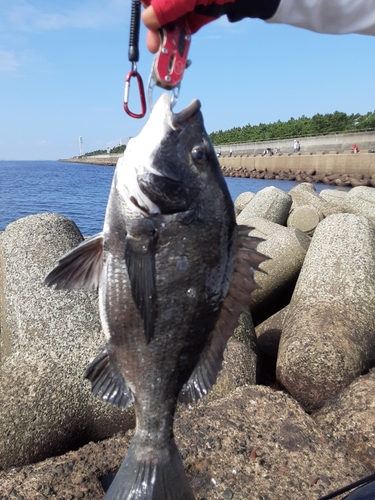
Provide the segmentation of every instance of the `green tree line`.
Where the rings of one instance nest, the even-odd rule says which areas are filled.
[[[322,114],[316,114],[310,118],[303,115],[297,119],[291,118],[285,122],[279,121],[268,124],[261,123],[253,126],[249,124],[242,127],[235,127],[226,131],[220,130],[209,134],[214,145],[229,144],[245,142],[267,141],[267,140],[305,137],[326,134],[371,130],[375,129],[375,111],[361,115],[360,113],[348,115],[344,112],[336,111],[334,113]]]
[[[114,147],[108,152],[111,154],[122,153],[125,151],[126,147],[125,145],[122,145]],[[98,155],[107,154],[107,150],[96,150],[91,152],[85,153],[85,156],[91,156]]]

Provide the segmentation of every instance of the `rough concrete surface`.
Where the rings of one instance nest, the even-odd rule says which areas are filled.
[[[320,196],[327,201],[333,205],[337,207],[339,211],[344,212],[344,206],[348,192],[347,190],[331,189],[325,189],[320,192]]]
[[[325,217],[334,213],[337,213],[337,209],[318,194],[314,191],[306,188],[303,189],[298,186],[289,191],[293,201],[291,209],[295,209],[299,207],[309,206],[315,209],[319,216],[319,220],[321,220]]]
[[[365,217],[348,214],[337,214],[329,217],[320,223],[314,234],[293,294],[285,321],[280,342],[277,365],[277,379],[307,411],[312,411],[321,407],[325,401],[336,394],[367,369],[375,364],[375,276],[374,272],[375,252],[375,225]]]
[[[315,421],[330,440],[344,446],[348,454],[360,460],[375,470],[375,371],[371,369],[370,373],[358,378],[354,381],[336,397],[329,401],[325,407],[312,415]]]
[[[1,286],[1,305],[0,428],[4,430],[0,442],[0,468],[25,464],[74,449],[90,440],[101,439],[121,430],[134,426],[134,416],[132,411],[126,413],[94,398],[88,382],[83,380],[83,373],[87,365],[97,354],[99,347],[104,344],[104,336],[101,329],[98,311],[97,293],[81,291],[57,291],[43,285],[44,277],[62,255],[84,239],[74,223],[64,217],[54,214],[40,214],[27,217],[10,224],[2,235],[0,252]]]
[[[257,342],[251,315],[247,309],[241,316],[239,325],[224,354],[223,370],[213,391],[190,411],[181,406],[175,423],[176,440],[197,500],[285,500],[313,500],[366,475],[375,468],[374,417],[374,377],[372,373],[358,378],[346,389],[341,388],[350,383],[354,364],[358,373],[368,370],[374,350],[372,333],[375,288],[373,268],[374,258],[373,224],[363,217],[343,213],[320,221],[313,239],[324,254],[314,257],[316,272],[310,269],[304,287],[297,283],[296,298],[302,289],[304,298],[289,317],[296,326],[295,339],[286,364],[297,388],[308,365],[293,353],[298,343],[318,372],[328,376],[315,388],[311,381],[304,387],[307,397],[330,396],[328,378],[343,391],[325,402],[323,408],[309,416],[293,397],[280,390],[252,384],[261,382],[280,389],[275,382],[275,358],[287,308],[257,327]],[[64,253],[83,239],[73,222],[51,214],[40,214],[13,224],[0,237],[0,401],[1,446],[6,470],[0,470],[0,500],[62,499],[103,499],[102,482],[117,471],[132,437],[132,430],[102,441],[105,436],[135,425],[132,412],[124,414],[92,397],[88,383],[82,381],[82,371],[104,341],[100,327],[96,292],[58,292],[40,285],[46,273]],[[263,242],[260,250],[273,256],[275,262],[268,275],[256,271],[255,279],[271,289],[259,306],[265,318],[288,302],[311,239],[297,230],[291,238],[291,230],[266,220],[252,219],[249,224],[258,228],[251,234],[268,238],[269,247]],[[258,378],[258,369],[266,368],[264,347],[272,363],[273,376]],[[292,286],[284,288],[286,268],[293,269],[300,260]],[[283,257],[289,238],[299,241],[296,247]],[[306,324],[321,334],[315,339],[306,329]],[[310,184],[300,184],[299,189],[314,192]],[[341,337],[343,323],[351,333]],[[279,288],[279,296],[273,295],[272,287]],[[316,299],[325,299],[323,309]],[[28,461],[38,461],[31,465],[20,465]],[[303,405],[311,412],[315,407]]]
[[[221,400],[180,412],[175,421],[176,442],[183,459],[184,467],[197,499],[216,500],[229,499],[250,500],[314,500],[327,493],[368,474],[368,468],[355,459],[348,457],[343,450],[329,443],[323,433],[309,416],[289,396],[262,386],[239,388],[231,395]],[[91,443],[76,451],[32,465],[7,471],[0,471],[0,496],[3,500],[24,499],[101,499],[104,494],[98,478],[117,471],[125,454],[131,437],[129,433],[98,443]]]
[[[257,325],[276,312],[286,306],[289,302],[310,242],[310,238],[299,230],[295,228],[288,228],[261,218],[256,217],[248,219],[248,224],[256,229],[251,231],[251,235],[259,237],[265,240],[258,245],[258,251],[272,258],[262,263],[261,268],[265,273],[255,271],[255,280],[261,287],[252,293],[250,308],[255,325]]]
[[[254,198],[255,194],[255,193],[248,191],[249,192],[244,192],[239,195],[236,199],[234,203],[235,206],[236,216],[238,216],[248,203]]]
[[[310,206],[306,205],[297,207],[291,211],[287,220],[287,226],[296,228],[300,230],[309,236],[313,235],[315,229],[321,220],[321,216],[317,210]]]
[[[261,217],[272,222],[283,225],[286,221],[292,201],[290,195],[275,187],[271,186],[263,189],[257,193],[243,209],[237,219],[237,223],[248,225],[248,219],[254,217]]]
[[[365,216],[371,220],[375,223],[375,191],[372,187],[360,186],[354,188],[348,192],[348,194],[345,199],[343,206],[344,211],[347,212]]]

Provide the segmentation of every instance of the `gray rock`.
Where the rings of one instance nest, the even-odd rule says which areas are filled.
[[[90,384],[82,378],[84,370],[104,342],[99,319],[97,293],[80,291],[56,291],[43,285],[44,277],[62,255],[82,241],[83,237],[73,222],[56,214],[40,214],[21,219],[9,225],[2,236],[0,249],[1,291],[1,338],[0,399],[2,403],[0,410],[0,426],[4,430],[0,444],[0,467],[7,467],[30,463],[74,449],[92,440],[103,439],[122,429],[127,429],[134,425],[133,411],[123,412],[100,401],[91,394]]]
[[[256,384],[257,380],[257,355],[248,345],[234,339],[230,339],[224,352],[223,368],[219,375],[216,383],[208,394],[201,400],[200,404],[205,404],[211,401],[223,398],[231,394],[236,388],[252,384]]]
[[[358,186],[360,187],[355,187],[349,191],[344,203],[343,207],[346,212],[353,213],[358,215],[362,215],[368,218],[373,222],[375,222],[375,192],[374,188],[370,187],[362,186]]]
[[[314,185],[308,182],[302,182],[300,183],[299,183],[290,190],[289,193],[291,195],[296,192],[303,191],[307,191],[311,193],[316,193],[316,189]]]
[[[359,375],[374,365],[375,359],[375,278],[374,270],[375,252],[375,226],[367,218],[350,214],[338,214],[329,217],[320,223],[314,234],[291,301],[281,337],[277,365],[277,379],[307,411],[317,410],[330,398],[338,393]]]
[[[238,325],[233,334],[232,338],[238,341],[247,345],[256,353],[256,341],[255,330],[253,320],[251,314],[249,310],[245,310],[239,317]]]
[[[228,395],[235,389],[244,385],[252,384],[256,384],[259,367],[258,351],[256,343],[255,330],[251,314],[249,310],[245,310],[239,317],[239,323],[227,345],[224,354],[223,366],[216,383],[208,394],[201,400],[201,404],[205,404],[210,401],[219,399]]]
[[[201,498],[222,500],[224,492],[230,487],[234,499],[315,499],[368,473],[367,468],[358,461],[347,457],[344,451],[328,445],[324,435],[299,405],[284,393],[260,386],[251,386],[238,389],[228,397],[182,414],[175,424],[176,441],[184,460],[184,464],[197,499]]]
[[[299,207],[305,206],[309,206],[315,209],[315,210],[319,215],[320,220],[327,216],[338,212],[337,208],[328,202],[318,194],[310,189],[298,187],[294,187],[289,193],[292,198],[293,202],[291,207],[291,211]]]
[[[312,236],[317,226],[321,219],[319,212],[313,207],[309,206],[300,206],[292,209],[287,220],[287,226],[290,227],[296,228],[300,230],[309,236]]]
[[[320,196],[332,205],[342,212],[345,212],[344,207],[348,193],[348,191],[347,190],[339,189],[325,189],[320,192]]]
[[[262,263],[261,267],[267,274],[255,271],[255,279],[261,288],[254,291],[251,298],[250,308],[255,326],[259,324],[289,303],[291,297],[311,239],[299,230],[294,228],[287,228],[260,218],[249,218],[248,223],[256,229],[251,231],[251,235],[266,239],[258,245],[258,250],[272,259]]]
[[[375,436],[374,432],[375,424],[375,371],[373,370],[368,374],[358,378],[354,381],[336,397],[331,400],[320,410],[312,415],[315,421],[320,427],[329,440],[336,444],[344,445],[348,455],[359,459],[362,463],[367,464],[373,471],[375,468]]]
[[[368,474],[368,469],[359,461],[347,456],[345,450],[331,445],[314,421],[288,396],[265,387],[251,387],[238,389],[227,398],[181,413],[175,422],[176,441],[183,459],[184,466],[197,499],[221,500],[231,492],[234,499],[244,500],[255,499],[316,499]],[[44,496],[49,491],[61,498],[80,498],[96,500],[104,495],[98,479],[117,470],[121,463],[132,436],[132,430],[124,436],[119,436],[97,443],[91,443],[76,451],[33,465],[14,470],[0,471],[0,497],[35,499]]]
[[[290,195],[275,187],[271,186],[260,190],[249,203],[245,207],[237,218],[237,223],[239,224],[250,225],[247,219],[254,217],[260,217],[281,225],[285,225],[292,201]]]
[[[248,203],[254,198],[255,194],[255,193],[248,191],[249,192],[244,192],[239,195],[236,199],[234,203],[235,208],[236,216],[238,216]]]

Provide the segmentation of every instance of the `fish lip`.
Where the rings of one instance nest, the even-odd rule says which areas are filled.
[[[186,126],[201,109],[201,104],[198,99],[194,99],[187,107],[178,113],[172,113],[171,121],[172,125],[175,130],[180,131]]]

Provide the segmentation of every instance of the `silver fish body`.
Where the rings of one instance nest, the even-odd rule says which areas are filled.
[[[247,236],[249,229],[236,226],[232,202],[212,145],[205,131],[199,101],[195,101],[179,114],[171,113],[169,95],[163,94],[155,106],[149,120],[139,135],[130,141],[123,157],[119,159],[113,179],[102,233],[86,241],[63,257],[46,278],[46,284],[69,289],[99,287],[100,318],[108,343],[85,371],[85,377],[90,380],[94,394],[99,394],[103,400],[124,408],[134,403],[136,414],[136,432],[124,461],[106,495],[106,499],[193,500],[194,496],[187,480],[173,436],[173,419],[178,400],[190,405],[208,392],[215,382],[222,365],[223,354],[227,341],[237,324],[239,314],[249,302],[251,293],[256,287],[252,273],[265,258],[255,250],[260,239]]]

